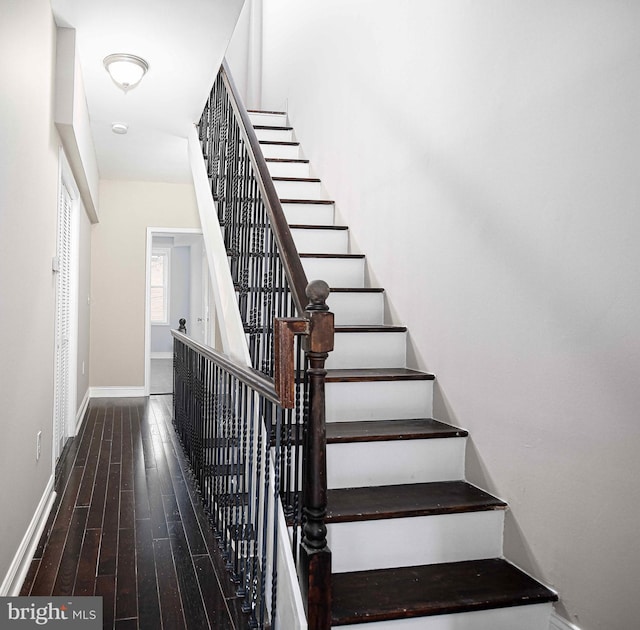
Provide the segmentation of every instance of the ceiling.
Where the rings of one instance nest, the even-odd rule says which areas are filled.
[[[58,26],[76,28],[76,44],[79,55],[100,175],[101,179],[119,179],[176,182],[190,181],[185,137],[190,127],[199,117],[245,0],[50,0]],[[149,71],[140,84],[126,94],[115,86],[103,66],[103,58],[112,53],[129,53],[144,58],[149,64]],[[129,129],[126,135],[115,135],[110,129],[114,122],[126,123]]]

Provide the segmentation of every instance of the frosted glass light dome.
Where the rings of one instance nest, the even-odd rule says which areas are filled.
[[[112,79],[125,93],[137,85],[149,69],[147,61],[134,55],[119,53],[109,55],[103,59],[104,66]]]

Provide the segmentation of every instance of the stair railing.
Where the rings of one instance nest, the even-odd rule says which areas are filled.
[[[324,281],[308,282],[255,133],[224,62],[203,112],[198,130],[253,368],[247,367],[174,331],[175,422],[229,569],[255,626],[295,627],[283,619],[278,603],[278,543],[288,531],[310,629],[327,630],[331,625],[331,554],[327,545],[325,519],[326,514],[325,361],[333,347],[334,323],[326,302],[330,290]]]
[[[227,64],[223,63],[199,123],[199,135],[208,169],[213,197],[216,205],[246,334],[253,367],[270,376],[274,375],[273,353],[274,318],[288,318],[303,314],[307,303],[305,293],[308,282],[277,193],[248,115],[231,77]]]

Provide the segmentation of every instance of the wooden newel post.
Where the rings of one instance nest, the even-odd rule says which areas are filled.
[[[308,630],[329,630],[331,626],[331,552],[327,545],[327,530],[325,522],[327,506],[327,486],[325,404],[325,361],[334,344],[334,317],[326,303],[329,293],[329,286],[323,281],[313,281],[307,286],[306,293],[309,300],[305,315],[309,322],[309,334],[305,337],[304,348],[309,361],[308,373],[309,393],[309,412],[303,474],[303,520],[300,562],[303,596],[307,606]]]

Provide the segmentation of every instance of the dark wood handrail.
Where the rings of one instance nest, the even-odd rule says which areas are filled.
[[[208,346],[202,345],[186,335],[176,330],[171,330],[172,336],[177,339],[185,345],[215,363],[247,385],[253,390],[267,399],[277,404],[280,404],[280,399],[275,389],[273,380],[258,371],[234,361],[234,360]]]
[[[241,120],[240,129],[248,151],[265,204],[293,298],[297,310],[300,317],[304,313],[306,305],[306,297],[305,292],[308,282],[278,195],[274,185],[252,124],[248,114],[233,80],[226,60],[224,60],[221,69],[222,77],[228,92],[231,104],[237,117]]]

